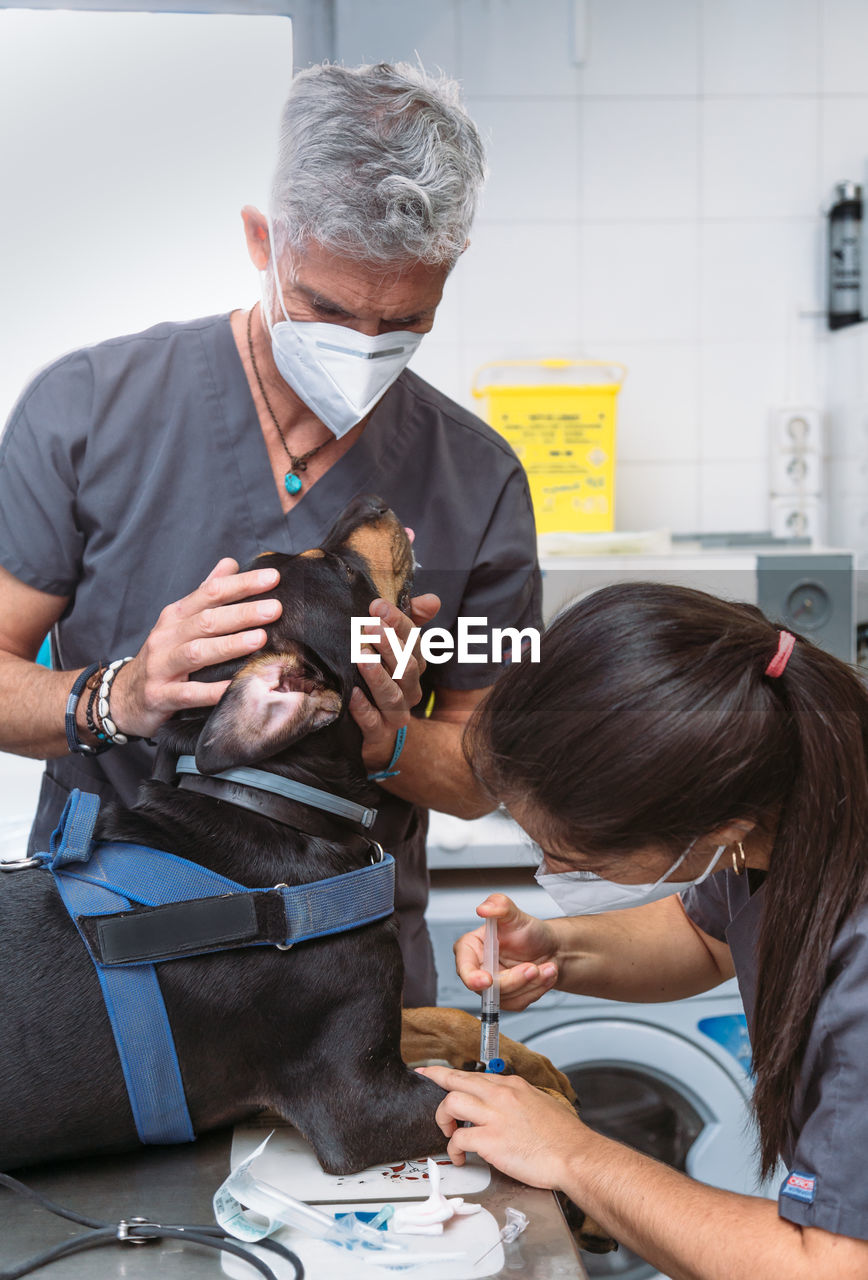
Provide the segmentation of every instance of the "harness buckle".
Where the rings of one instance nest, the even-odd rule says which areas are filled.
[[[121,1242],[134,1245],[142,1245],[156,1242],[159,1237],[155,1234],[139,1234],[146,1229],[150,1229],[156,1231],[160,1230],[160,1224],[141,1217],[134,1217],[128,1220],[120,1220],[117,1226],[117,1239]]]
[[[275,946],[277,950],[286,951],[292,949],[295,944],[291,943],[285,944],[276,943]],[[279,889],[283,887],[291,887],[285,882],[280,882],[273,887]]]
[[[4,860],[0,861],[0,871],[8,872],[31,868],[35,867],[40,865],[42,860],[38,857],[32,857],[28,858],[20,858],[12,860]]]
[[[383,862],[385,857],[385,851],[382,845],[377,841],[371,840],[370,842],[373,847],[371,857],[371,864],[376,865]]]

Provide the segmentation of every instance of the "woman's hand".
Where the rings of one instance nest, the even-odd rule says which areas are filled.
[[[558,943],[556,935],[550,924],[520,910],[512,900],[501,892],[489,896],[477,909],[478,916],[497,919],[500,967],[500,1004],[504,1010],[522,1010],[538,999],[555,985],[559,972],[557,960]],[[491,985],[492,977],[482,967],[485,926],[462,936],[454,945],[457,973],[468,989],[478,993]]]
[[[441,607],[437,595],[428,594],[412,598],[409,617],[387,600],[377,599],[371,603],[369,614],[381,620],[380,637],[366,637],[366,644],[378,643],[380,662],[359,663],[359,668],[374,703],[358,688],[354,689],[349,705],[350,712],[363,734],[363,761],[369,773],[379,771],[387,766],[393,754],[397,731],[410,722],[410,710],[422,697],[421,678],[426,664],[418,650],[418,641],[402,675],[397,680],[392,677],[398,661],[382,629],[388,627],[394,631],[402,647],[406,646],[413,626],[421,627],[432,619]]]
[[[450,1068],[432,1067],[416,1069],[448,1092],[436,1111],[435,1119],[448,1141],[447,1152],[455,1165],[464,1164],[466,1152],[474,1152],[513,1178],[535,1187],[560,1189],[567,1179],[568,1164],[587,1130],[576,1115],[571,1116],[564,1105],[519,1077],[464,1072]],[[470,1127],[461,1127],[462,1122],[469,1122]]]
[[[277,587],[280,573],[272,567],[240,573],[236,560],[222,559],[194,592],[164,608],[135,659],[120,669],[111,690],[112,717],[121,732],[149,737],[179,708],[216,706],[229,681],[210,683],[189,678],[198,670],[232,659],[243,658],[265,645],[265,625],[279,617],[283,606],[275,599],[246,599]]]

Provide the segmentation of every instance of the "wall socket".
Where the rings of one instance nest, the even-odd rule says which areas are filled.
[[[782,538],[805,537],[816,543],[824,541],[825,507],[823,500],[824,480],[824,453],[823,426],[820,412],[816,408],[795,406],[778,408],[772,414],[770,452],[770,513],[773,536]]]
[[[771,530],[774,538],[809,538],[815,545],[825,542],[825,506],[820,497],[771,497]]]
[[[823,492],[823,458],[817,453],[795,451],[790,453],[779,452],[773,453],[771,461],[771,488],[772,496],[796,495],[796,496],[819,495]]]
[[[824,452],[823,430],[820,412],[816,408],[802,407],[787,407],[774,410],[772,425],[772,454],[812,452],[822,456]]]

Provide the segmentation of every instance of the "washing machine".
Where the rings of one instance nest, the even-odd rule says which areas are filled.
[[[630,1004],[551,992],[522,1013],[503,1013],[501,1031],[543,1054],[569,1076],[580,1100],[583,1120],[595,1129],[711,1185],[742,1193],[774,1195],[775,1178],[762,1187],[756,1178],[755,1133],[749,1108],[751,1055],[746,1022],[736,982],[730,981],[707,993],[674,1003]],[[443,824],[437,815],[429,835],[432,888],[428,917],[438,969],[438,1002],[479,1013],[479,999],[467,991],[455,973],[452,946],[457,937],[480,924],[474,908],[495,889],[508,893],[522,909],[545,919],[562,914],[545,892],[533,883],[529,854],[519,838],[504,846],[508,833],[501,815],[464,825],[467,842],[461,851],[454,818]],[[615,1254],[582,1256],[589,1277],[618,1277],[622,1280],[661,1280],[659,1271],[624,1247]],[[496,867],[485,860],[499,856],[513,865]],[[464,866],[455,865],[459,853]]]

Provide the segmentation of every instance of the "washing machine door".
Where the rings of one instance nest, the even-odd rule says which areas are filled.
[[[579,1098],[583,1119],[590,1127],[689,1174],[694,1179],[747,1195],[757,1192],[753,1167],[753,1135],[745,1088],[717,1060],[678,1033],[642,1021],[607,1018],[575,1020],[524,1038],[526,1045],[550,1058],[571,1080]],[[584,1253],[583,1261],[590,1277],[619,1277],[623,1280],[655,1280],[661,1273],[624,1247],[616,1253],[597,1256]]]

